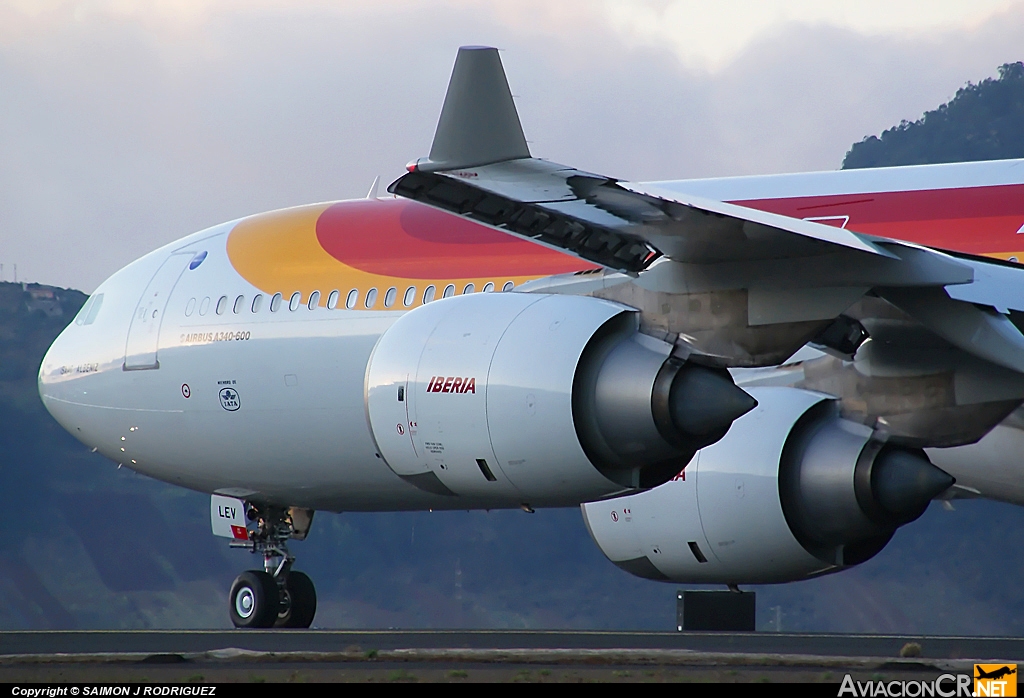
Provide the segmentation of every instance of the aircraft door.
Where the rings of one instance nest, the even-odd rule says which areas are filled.
[[[123,370],[142,370],[159,368],[157,353],[160,328],[169,298],[176,283],[193,256],[195,252],[179,252],[169,256],[156,272],[144,291],[132,318],[127,337]]]

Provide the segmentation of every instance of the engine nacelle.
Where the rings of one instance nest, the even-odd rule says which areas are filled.
[[[671,345],[639,333],[637,312],[623,305],[590,297],[510,293],[462,295],[421,306],[403,315],[382,335],[370,359],[366,381],[366,413],[381,456],[396,474],[424,490],[492,505],[559,506],[660,484],[678,472],[698,448],[724,435],[733,419],[756,403],[725,374],[670,359]]]
[[[921,516],[931,499],[954,483],[950,476],[930,463],[922,451],[887,444],[869,428],[840,418],[835,401],[825,395],[800,389],[763,387],[750,390],[759,407],[737,420],[724,438],[699,452],[678,478],[648,492],[582,505],[583,517],[594,540],[612,562],[637,576],[675,582],[745,584],[795,581],[863,562],[882,549],[898,527]]]

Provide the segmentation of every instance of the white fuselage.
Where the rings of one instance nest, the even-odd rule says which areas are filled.
[[[285,302],[278,312],[269,311],[270,297],[264,294],[262,312],[251,312],[251,301],[260,291],[233,271],[223,251],[230,223],[179,240],[132,263],[101,284],[92,297],[102,296],[102,306],[90,325],[72,323],[53,344],[40,369],[40,387],[45,405],[58,421],[75,436],[114,461],[155,478],[194,489],[243,497],[259,492],[307,508],[336,510],[428,508],[434,497],[402,481],[378,457],[367,424],[362,383],[368,359],[380,334],[398,318],[396,312],[310,310],[304,305],[292,312]],[[209,256],[174,285],[159,328],[158,370],[124,370],[126,337],[141,296],[160,265],[183,252],[183,265],[203,250]],[[245,312],[234,313],[231,306],[217,313],[217,299],[226,296],[233,302],[240,294],[247,298]],[[218,393],[229,386],[238,393],[241,410],[224,409]],[[196,309],[186,318],[186,306],[195,298]]]
[[[368,423],[365,380],[368,362],[381,335],[403,314],[402,289],[410,283],[421,305],[424,282],[394,274],[397,298],[384,307],[385,279],[380,289],[381,301],[368,302],[368,284],[341,277],[335,284],[298,291],[298,302],[288,303],[295,288],[256,285],[240,272],[229,251],[229,235],[244,219],[202,231],[167,245],[126,266],[101,284],[81,313],[53,343],[39,370],[39,390],[47,410],[72,434],[113,461],[160,480],[198,490],[244,498],[256,496],[275,503],[325,510],[406,510],[436,508],[514,507],[524,503],[518,495],[446,498],[423,490],[401,479],[382,458]],[[842,172],[784,177],[665,183],[669,188],[732,200],[797,196],[796,188],[812,196],[896,187],[885,178]],[[461,296],[470,278],[479,292],[492,277],[495,292],[510,285],[504,277],[469,271],[451,277]],[[954,180],[970,174],[982,186],[1005,179],[1002,169],[965,169],[949,175]],[[939,170],[905,167],[903,181],[924,180],[918,188],[932,187]],[[305,269],[291,260],[280,261],[298,279]],[[518,283],[547,275],[541,271],[531,276],[508,273]],[[345,307],[350,285],[358,300],[350,310]],[[438,301],[446,280],[435,274]],[[275,291],[284,295],[277,307],[270,308]],[[953,473],[957,464],[946,461],[942,466]]]

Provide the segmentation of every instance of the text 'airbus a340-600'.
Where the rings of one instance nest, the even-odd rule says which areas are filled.
[[[298,207],[242,218],[184,237],[126,266],[103,282],[47,353],[39,374],[39,391],[48,410],[71,434],[119,464],[167,482],[211,494],[213,531],[264,557],[263,569],[241,573],[230,590],[230,618],[240,627],[309,627],[316,610],[315,586],[294,565],[286,543],[307,535],[314,512],[580,506],[592,537],[611,561],[636,575],[675,582],[729,584],[780,583],[841,570],[871,558],[933,499],[976,495],[1024,504],[1016,454],[1024,450],[1024,324],[1024,271],[1015,262],[1024,252],[1024,160],[685,181],[628,182],[531,157],[496,49],[468,46],[459,50],[429,156],[412,162],[384,196]]]

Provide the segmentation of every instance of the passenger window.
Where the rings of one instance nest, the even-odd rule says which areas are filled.
[[[233,305],[233,314],[239,314],[244,307],[245,303],[245,299],[243,295],[237,296]]]
[[[258,293],[253,299],[251,307],[251,311],[254,313],[258,313],[262,307],[263,295]]]
[[[502,292],[506,292],[511,291],[514,287],[514,283],[511,281],[506,281],[502,288]]]
[[[327,308],[332,310],[337,307],[340,296],[340,292],[337,290],[333,290],[329,295],[327,303]]]
[[[346,300],[346,308],[353,309],[356,305],[358,300],[359,294],[358,289],[352,289],[348,294]]]
[[[465,286],[463,291],[463,295],[471,294],[475,292],[475,285],[472,283],[470,283]]]
[[[433,301],[435,297],[436,289],[434,285],[429,285],[425,290],[423,296],[423,305]]]
[[[367,309],[373,308],[377,300],[378,292],[376,288],[371,288],[366,295],[365,306]]]
[[[397,289],[394,287],[390,287],[387,291],[385,295],[384,304],[387,309],[393,306],[397,296]]]
[[[196,298],[192,297],[188,302],[185,309],[185,316],[190,317],[193,313],[195,309],[196,303]]]
[[[482,290],[483,293],[489,293],[494,291],[494,287],[495,287],[493,282],[487,282],[484,286]]]
[[[205,297],[200,304],[199,312],[200,316],[204,316],[208,312],[211,301],[211,297]]]
[[[455,287],[454,284],[450,284],[445,287],[442,296],[444,298],[448,298],[454,295],[455,291]]]
[[[316,309],[319,305],[320,295],[321,295],[319,291],[314,291],[310,296],[307,305],[308,309],[312,310]]]
[[[403,300],[405,306],[408,307],[412,305],[415,301],[416,291],[417,290],[415,286],[409,286],[405,292]]]
[[[226,295],[219,298],[216,307],[215,314],[222,315],[226,311],[228,299]]]
[[[296,311],[301,303],[301,292],[297,291],[292,294],[289,303],[289,311]]]
[[[277,312],[280,308],[283,298],[282,294],[278,292],[274,294],[271,300],[270,304],[270,308],[271,312]]]

